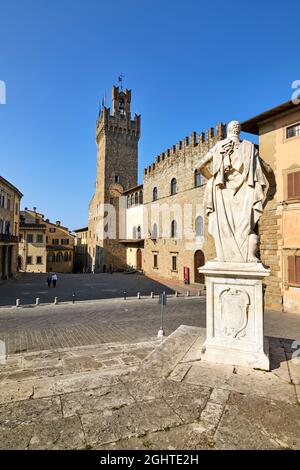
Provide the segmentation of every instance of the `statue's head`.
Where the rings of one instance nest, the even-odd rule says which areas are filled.
[[[239,121],[231,121],[227,126],[227,138],[234,137],[236,138],[239,137],[241,130],[241,123],[240,125]]]

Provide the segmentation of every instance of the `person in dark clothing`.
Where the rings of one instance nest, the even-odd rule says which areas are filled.
[[[50,289],[52,282],[52,276],[49,274],[47,278],[48,289],[49,287]]]

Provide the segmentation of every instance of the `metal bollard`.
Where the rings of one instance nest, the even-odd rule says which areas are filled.
[[[201,291],[199,289],[198,294],[199,298],[201,295]]]
[[[125,300],[127,300],[127,292],[125,289],[123,293],[124,299]]]
[[[174,296],[177,297],[178,297],[178,291],[175,291],[175,292]]]
[[[72,298],[72,303],[75,304],[75,293],[73,293]]]
[[[20,299],[16,299],[16,307],[20,307]]]
[[[58,303],[58,297],[55,297],[54,300],[54,304],[57,305]]]
[[[36,298],[36,300],[35,305],[39,305],[40,303],[40,298]]]
[[[190,297],[190,292],[191,291],[187,290],[186,295],[188,297]]]
[[[141,295],[139,291],[137,294],[137,299],[141,299]]]
[[[150,296],[153,300],[154,296],[154,292],[151,292],[150,295]]]

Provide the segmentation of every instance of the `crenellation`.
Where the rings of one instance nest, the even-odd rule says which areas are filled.
[[[197,135],[195,131],[191,133],[190,138],[190,143],[194,148],[197,144]]]
[[[205,136],[204,132],[201,132],[199,135],[198,140],[199,144],[201,144],[205,142]]]
[[[166,159],[166,155],[168,158],[168,164],[172,165],[173,162],[179,158],[188,158],[185,150],[186,148],[189,156],[191,151],[193,153],[193,148],[198,147],[199,149],[199,153],[203,153],[208,151],[216,142],[226,136],[226,126],[222,123],[217,123],[216,128],[212,127],[205,132],[198,133],[198,139],[195,131],[190,134],[190,136],[186,136],[184,139],[179,141],[164,152],[161,153],[155,160],[156,166],[150,166],[144,174],[149,176],[149,172],[150,173],[156,170],[154,169],[160,170],[162,164]]]

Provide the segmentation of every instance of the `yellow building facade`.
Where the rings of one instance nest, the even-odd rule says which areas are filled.
[[[0,176],[0,279],[4,280],[16,274],[18,270],[18,252],[19,230],[19,221],[20,201],[22,197],[22,193],[7,180]]]
[[[19,250],[19,261],[25,272],[48,272],[69,273],[73,273],[74,249],[74,242],[75,238],[67,227],[62,226],[60,220],[53,224],[49,219],[45,219],[43,214],[37,212],[35,207],[32,211],[26,208],[22,213],[22,231],[24,234],[24,239],[22,236],[22,244]],[[26,221],[29,226],[26,227]]]
[[[46,268],[47,257],[46,248],[46,225],[43,223],[42,214],[38,214],[33,211],[20,211],[20,236],[19,249],[18,264],[20,272],[39,273],[46,273]]]
[[[265,295],[266,307],[289,312],[300,312],[300,104],[289,101],[244,122],[242,126],[243,130],[259,136],[259,142],[260,156],[273,168],[276,177],[277,191],[273,200],[268,203],[259,225],[259,230],[261,242],[260,247],[262,261],[271,268],[271,276],[266,279],[266,290]]]

